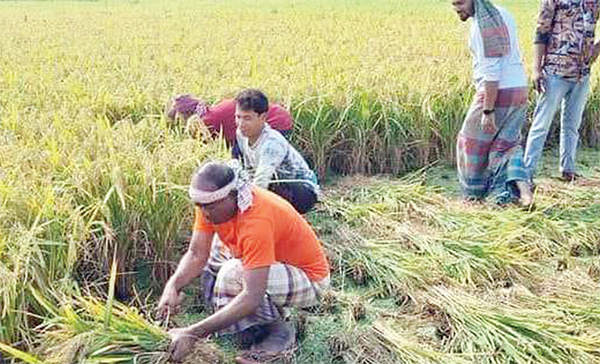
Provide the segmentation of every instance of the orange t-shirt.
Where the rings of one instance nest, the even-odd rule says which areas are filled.
[[[258,187],[253,187],[253,202],[251,207],[243,213],[238,212],[231,220],[221,224],[213,224],[205,220],[199,208],[196,208],[194,231],[215,232],[229,249],[235,258],[241,259],[244,267],[248,269],[266,267],[277,262],[291,265],[303,270],[312,281],[317,281],[329,275],[329,266],[322,246],[315,233],[306,220],[286,201],[274,193]]]

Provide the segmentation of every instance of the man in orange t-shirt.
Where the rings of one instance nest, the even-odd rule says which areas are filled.
[[[194,325],[170,331],[172,339],[171,350],[172,360],[182,360],[197,339],[216,333],[240,333],[261,324],[268,335],[260,342],[254,344],[251,349],[236,359],[238,363],[253,363],[270,359],[295,348],[296,342],[294,329],[284,322],[290,307],[306,307],[315,305],[324,289],[329,285],[329,266],[322,246],[309,224],[288,202],[271,192],[250,184],[247,176],[236,160],[228,164],[208,163],[193,176],[189,192],[191,199],[196,205],[196,217],[193,235],[188,250],[181,260],[175,273],[166,284],[159,305],[159,313],[164,315],[178,307],[180,290],[203,271],[214,274],[214,288],[210,290],[212,301],[216,309],[215,313]]]

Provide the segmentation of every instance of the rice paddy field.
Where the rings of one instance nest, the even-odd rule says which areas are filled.
[[[332,266],[333,289],[315,310],[297,312],[301,346],[292,363],[600,363],[600,179],[598,71],[593,71],[591,96],[585,112],[579,166],[587,180],[569,185],[556,180],[557,153],[550,148],[541,169],[534,209],[461,204],[453,165],[455,137],[474,92],[469,81],[471,61],[466,44],[468,23],[460,23],[447,0],[347,1],[320,0],[140,1],[0,1],[0,356],[2,363],[166,363],[167,327],[193,322],[206,315],[195,285],[186,291],[185,312],[166,323],[154,320],[157,297],[187,246],[193,213],[185,192],[193,169],[208,159],[225,159],[229,153],[223,142],[193,139],[183,127],[166,122],[163,108],[172,95],[189,91],[210,101],[233,96],[246,86],[259,88],[291,110],[296,122],[292,140],[318,172],[326,188],[320,203],[307,217],[323,241]],[[517,18],[524,64],[529,72],[537,2],[521,0],[497,1]],[[230,363],[236,350],[231,341],[222,339],[200,344],[187,363]]]

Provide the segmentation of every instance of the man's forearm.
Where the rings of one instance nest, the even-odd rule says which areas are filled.
[[[189,327],[192,333],[200,337],[203,337],[226,328],[234,324],[244,317],[253,313],[257,310],[261,303],[262,297],[253,297],[243,292],[237,296],[228,304],[224,307],[205,319]]]
[[[499,82],[495,81],[491,82],[487,80],[484,84],[484,95],[483,110],[490,110],[494,109],[496,102],[498,94],[498,88]]]
[[[542,43],[535,43],[534,46],[534,65],[533,63],[534,70],[541,72],[541,71],[543,67],[546,50],[546,44]]]
[[[207,261],[208,257],[207,255],[198,255],[188,250],[182,258],[175,272],[166,285],[172,285],[172,287],[179,291],[188,284],[195,278],[199,276],[203,269]]]
[[[276,170],[274,166],[266,164],[260,164],[257,168],[254,175],[253,183],[258,186],[263,188],[268,189],[269,185],[275,174]]]
[[[600,53],[600,40],[596,42],[595,42],[593,46],[593,52],[591,58],[591,62],[595,62],[597,59]]]

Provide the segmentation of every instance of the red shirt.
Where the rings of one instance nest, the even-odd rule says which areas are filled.
[[[218,136],[222,129],[223,136],[229,144],[233,144],[236,138],[236,132],[237,126],[235,120],[235,112],[236,104],[234,99],[225,99],[208,108],[207,112],[202,119],[212,132],[214,136]],[[277,104],[270,104],[267,114],[267,122],[273,129],[282,131],[287,130],[292,130],[293,122],[291,115],[288,110]]]

